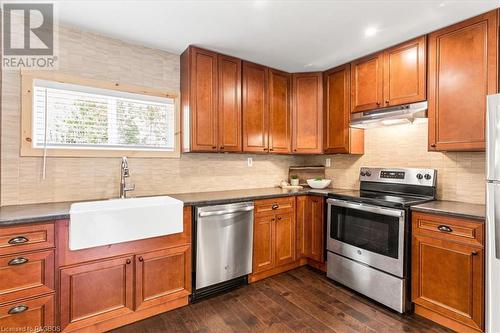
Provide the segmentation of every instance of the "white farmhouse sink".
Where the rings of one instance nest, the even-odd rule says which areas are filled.
[[[167,196],[156,197],[134,198],[75,203],[71,205],[70,212],[69,237],[69,250],[77,250],[94,247],[178,233],[183,231],[183,202]]]

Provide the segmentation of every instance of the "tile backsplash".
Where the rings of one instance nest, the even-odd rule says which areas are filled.
[[[326,176],[333,179],[333,186],[341,188],[358,188],[358,170],[362,166],[426,167],[438,169],[438,198],[479,203],[484,203],[485,179],[485,153],[427,153],[427,124],[415,124],[366,130],[366,153],[362,156],[339,155],[306,157],[294,156],[231,154],[185,154],[179,159],[130,159],[131,176],[130,181],[137,185],[133,195],[141,195],[265,187],[276,186],[281,179],[287,179],[289,165],[323,164],[326,157],[332,157],[332,166],[326,169]],[[20,76],[18,72],[3,72],[2,92],[1,205],[6,205],[110,198],[118,196],[119,170],[120,160],[116,158],[49,158],[47,165],[47,178],[42,180],[42,159],[35,157],[19,157],[20,133]],[[179,92],[179,55],[127,43],[100,35],[67,27],[59,27],[60,57],[59,70],[66,73],[94,79],[118,81]],[[254,158],[253,167],[247,167],[247,156]]]
[[[325,158],[331,157],[333,166],[326,168],[326,177],[333,179],[333,187],[352,189],[359,188],[359,170],[361,166],[382,167],[411,167],[432,168],[438,170],[438,199],[452,200],[476,203],[485,203],[485,152],[427,152],[427,123],[412,124],[373,128],[365,130],[365,154],[361,156],[348,155],[317,156],[307,159],[309,163],[325,164]]]

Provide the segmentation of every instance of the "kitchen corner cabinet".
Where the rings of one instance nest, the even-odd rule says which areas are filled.
[[[484,328],[484,299],[485,271],[484,234],[484,221],[478,221],[439,215],[413,212],[412,223],[413,240],[412,245],[412,300],[415,304],[415,312],[420,315],[456,331],[463,332],[482,332]]]
[[[485,149],[485,130],[486,96],[497,92],[498,76],[498,12],[495,10],[431,33],[428,38],[428,81],[429,151],[481,151]]]
[[[324,263],[325,233],[324,208],[324,198],[320,196],[298,196],[297,199],[296,217],[297,233],[297,256],[300,258],[309,258],[321,263]]]
[[[291,75],[287,73],[272,69],[256,64],[248,62],[243,62],[243,151],[247,152],[268,153],[290,153],[291,149],[291,117],[290,113],[291,93]]]
[[[258,200],[254,202],[255,208],[254,224],[253,257],[253,275],[261,273],[270,272],[269,275],[275,274],[274,270],[278,269],[296,261],[296,246],[295,201],[295,197],[287,197],[272,199]],[[257,278],[249,277],[252,282]],[[258,279],[264,277],[262,273]]]
[[[422,36],[413,40],[400,44],[378,53],[362,58],[351,63],[351,102],[351,112],[358,112],[426,100],[426,37]]]
[[[313,72],[311,73],[297,73],[293,74],[293,85],[292,128],[292,152],[302,154],[321,154],[323,150],[323,81],[321,72]]]
[[[181,56],[181,107],[183,119],[183,150],[194,152],[210,152],[241,151],[242,147],[241,138],[241,60],[206,50],[190,46]]]
[[[324,152],[330,154],[340,153],[357,154],[364,154],[364,130],[350,127],[350,92],[351,79],[350,64],[346,64],[329,70],[323,74],[324,84],[324,147]]]

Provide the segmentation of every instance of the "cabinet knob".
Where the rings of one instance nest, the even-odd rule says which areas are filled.
[[[270,147],[269,151],[273,151],[275,149],[271,148]]]
[[[440,225],[436,228],[440,231],[445,232],[451,232],[454,230],[450,227],[445,225]]]
[[[386,100],[385,103],[388,104],[389,104],[389,100]]]
[[[8,262],[9,267],[10,266],[14,266],[24,264],[28,262],[29,260],[27,258],[21,257],[16,257]]]
[[[138,260],[141,262],[145,261],[144,260],[142,256],[141,256],[137,258],[139,259]]]
[[[126,262],[126,264],[131,264],[131,260],[129,259],[127,259]]]
[[[217,146],[212,146],[212,149],[217,149]]]
[[[276,204],[273,204],[271,208],[274,210],[278,209],[279,207],[279,205],[275,203]]]
[[[283,217],[277,217],[277,219],[279,222],[282,218]]]
[[[376,105],[379,106],[380,106],[381,103],[380,102],[376,102]]]
[[[436,147],[436,144],[430,144],[430,147],[434,147],[432,148]]]
[[[275,220],[275,218],[273,218],[270,220],[274,222]]]
[[[268,151],[268,148],[263,148],[263,151]]]
[[[472,251],[471,254],[473,256],[477,256],[478,254],[478,252],[476,251]]]
[[[28,310],[28,306],[24,305],[17,305],[19,306],[12,307],[8,312],[8,314],[18,314],[24,312]]]
[[[8,243],[13,245],[18,244],[20,244],[25,243],[29,241],[29,239],[23,236],[18,236],[9,240]]]
[[[224,150],[224,146],[221,146],[220,149],[223,150]]]

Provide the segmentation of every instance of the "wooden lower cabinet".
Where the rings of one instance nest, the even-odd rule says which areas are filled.
[[[442,216],[416,213],[413,217],[413,239],[412,246],[413,250],[412,265],[412,300],[415,304],[415,312],[454,330],[461,332],[479,332],[484,330],[484,310],[485,260],[484,247],[482,243],[482,228],[485,226],[480,223],[462,219],[451,219]],[[433,221],[437,222],[435,230],[431,228]],[[437,228],[450,231],[440,232]],[[474,229],[474,224],[480,227]],[[471,233],[467,230],[476,231]]]
[[[297,263],[296,250],[295,198],[296,197],[285,197],[287,198],[269,199],[255,201],[254,231],[253,250],[253,272],[249,279],[252,282],[281,272]]]
[[[324,198],[320,196],[299,196],[297,199],[297,210],[296,214],[297,226],[297,256],[304,258],[308,258],[316,261],[322,263],[324,262],[324,251],[325,245],[324,241],[325,233],[324,208]]]
[[[58,332],[55,326],[55,306],[54,295],[47,295],[40,297],[27,299],[6,304],[0,305],[0,328],[5,329],[5,332],[39,332],[43,330]]]
[[[60,273],[61,328],[65,330],[71,330],[88,326],[96,322],[102,321],[133,312],[134,273],[133,256],[124,256],[124,257],[109,259],[62,269]]]
[[[182,246],[140,254],[136,255],[135,292],[135,309],[138,310],[157,305],[173,300],[180,297],[187,296],[191,293],[191,274],[190,265],[186,265],[190,261],[191,253],[189,244]]]

